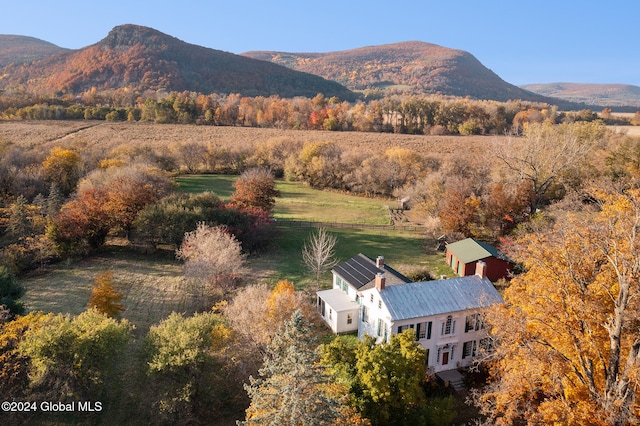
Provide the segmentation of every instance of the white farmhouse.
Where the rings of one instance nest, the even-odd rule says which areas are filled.
[[[358,287],[345,280],[345,268],[356,259],[369,259],[365,264],[371,265],[373,261],[365,256],[360,254],[334,269],[334,289],[318,293],[318,309],[324,309],[324,318],[334,332],[358,331],[358,336],[362,339],[365,334],[376,338],[377,343],[389,341],[390,335],[414,328],[419,344],[427,350],[427,364],[431,371],[438,372],[469,366],[478,348],[487,346],[486,333],[483,326],[482,310],[492,305],[504,302],[502,298],[486,275],[486,263],[478,261],[475,275],[423,282],[412,282],[382,262],[373,268],[367,266],[367,275],[360,282],[375,273],[367,283]],[[345,307],[342,302],[348,299],[350,303]]]
[[[333,285],[331,290],[317,291],[317,310],[331,328],[334,333],[346,333],[358,331],[358,317],[360,309],[359,292],[374,287],[376,276],[381,273],[386,277],[388,286],[407,283],[412,281],[384,263],[384,257],[380,256],[375,260],[362,254],[358,254],[345,262],[337,266],[332,270],[333,276]]]

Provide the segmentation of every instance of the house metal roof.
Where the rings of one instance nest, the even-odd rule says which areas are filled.
[[[467,238],[453,243],[447,244],[446,247],[455,257],[463,263],[469,263],[486,258],[491,256],[508,261],[510,261],[506,256],[497,250],[494,246],[471,238]]]
[[[377,267],[375,260],[360,253],[359,254],[335,267],[332,271],[353,286],[358,290],[362,290],[372,287],[377,273],[384,273],[387,285],[403,284],[412,281],[398,272],[396,270],[385,264],[382,269]]]
[[[422,317],[466,310],[483,308],[496,304],[503,303],[503,299],[493,285],[490,280],[474,275],[470,276],[406,284],[388,287],[380,292],[380,297],[390,313],[392,321]]]
[[[338,289],[330,289],[316,292],[317,296],[323,300],[333,309],[337,312],[349,311],[350,310],[356,310],[360,307],[356,302],[350,299],[342,290]]]

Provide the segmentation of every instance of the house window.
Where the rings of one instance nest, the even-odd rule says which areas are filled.
[[[380,299],[378,302],[378,309],[381,309],[382,307],[382,302]]]
[[[429,364],[429,350],[427,347],[425,357],[425,364],[428,368]]]
[[[356,300],[355,300],[357,304],[361,304],[361,300],[360,295],[356,295]]]
[[[466,316],[465,327],[465,332],[474,331],[478,331],[480,328],[480,319],[479,314],[475,313],[477,314],[468,315]]]
[[[352,324],[352,314],[347,314],[347,324]]]
[[[419,323],[417,325],[417,338],[420,339],[431,339],[432,323],[430,320],[429,322]]]
[[[455,322],[450,314],[449,316],[447,316],[446,320],[442,325],[441,335],[453,335],[455,332]]]
[[[332,310],[330,307],[329,312],[329,318],[331,321],[332,317]]]
[[[381,319],[379,318],[378,317],[377,324],[377,336],[380,337],[382,336],[382,332],[383,324]]]
[[[367,306],[363,305],[362,308],[362,322],[364,323],[368,323],[368,317]]]
[[[463,348],[462,359],[475,356],[476,350],[476,342],[475,340],[473,341],[468,341],[463,343]]]
[[[373,303],[374,301],[374,296],[373,292],[370,296],[370,303]]]
[[[485,351],[488,352],[492,352],[493,350],[493,342],[491,338],[484,338],[479,341],[479,345],[480,349]]]

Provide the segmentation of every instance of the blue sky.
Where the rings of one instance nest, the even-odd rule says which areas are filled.
[[[98,42],[115,26],[128,23],[148,26],[193,44],[236,53],[252,50],[271,50],[295,52],[324,52],[413,40],[418,40],[467,51],[509,83],[516,84],[562,82],[640,84],[640,44],[637,31],[640,18],[640,0],[593,0],[538,0],[534,1],[504,0],[410,0],[272,1],[234,0],[150,1],[115,2],[111,1],[32,0],[6,2],[1,8],[0,33],[33,36],[63,47],[76,49]]]

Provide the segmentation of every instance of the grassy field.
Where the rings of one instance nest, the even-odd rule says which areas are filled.
[[[395,201],[386,199],[361,197],[330,191],[323,191],[311,188],[299,182],[291,182],[279,179],[276,183],[276,188],[280,191],[281,197],[277,198],[274,213],[275,219],[349,223],[355,223],[371,225],[389,225],[388,206]],[[179,190],[191,193],[207,191],[212,191],[222,198],[228,200],[234,190],[232,185],[238,176],[220,175],[184,175],[176,178]]]

